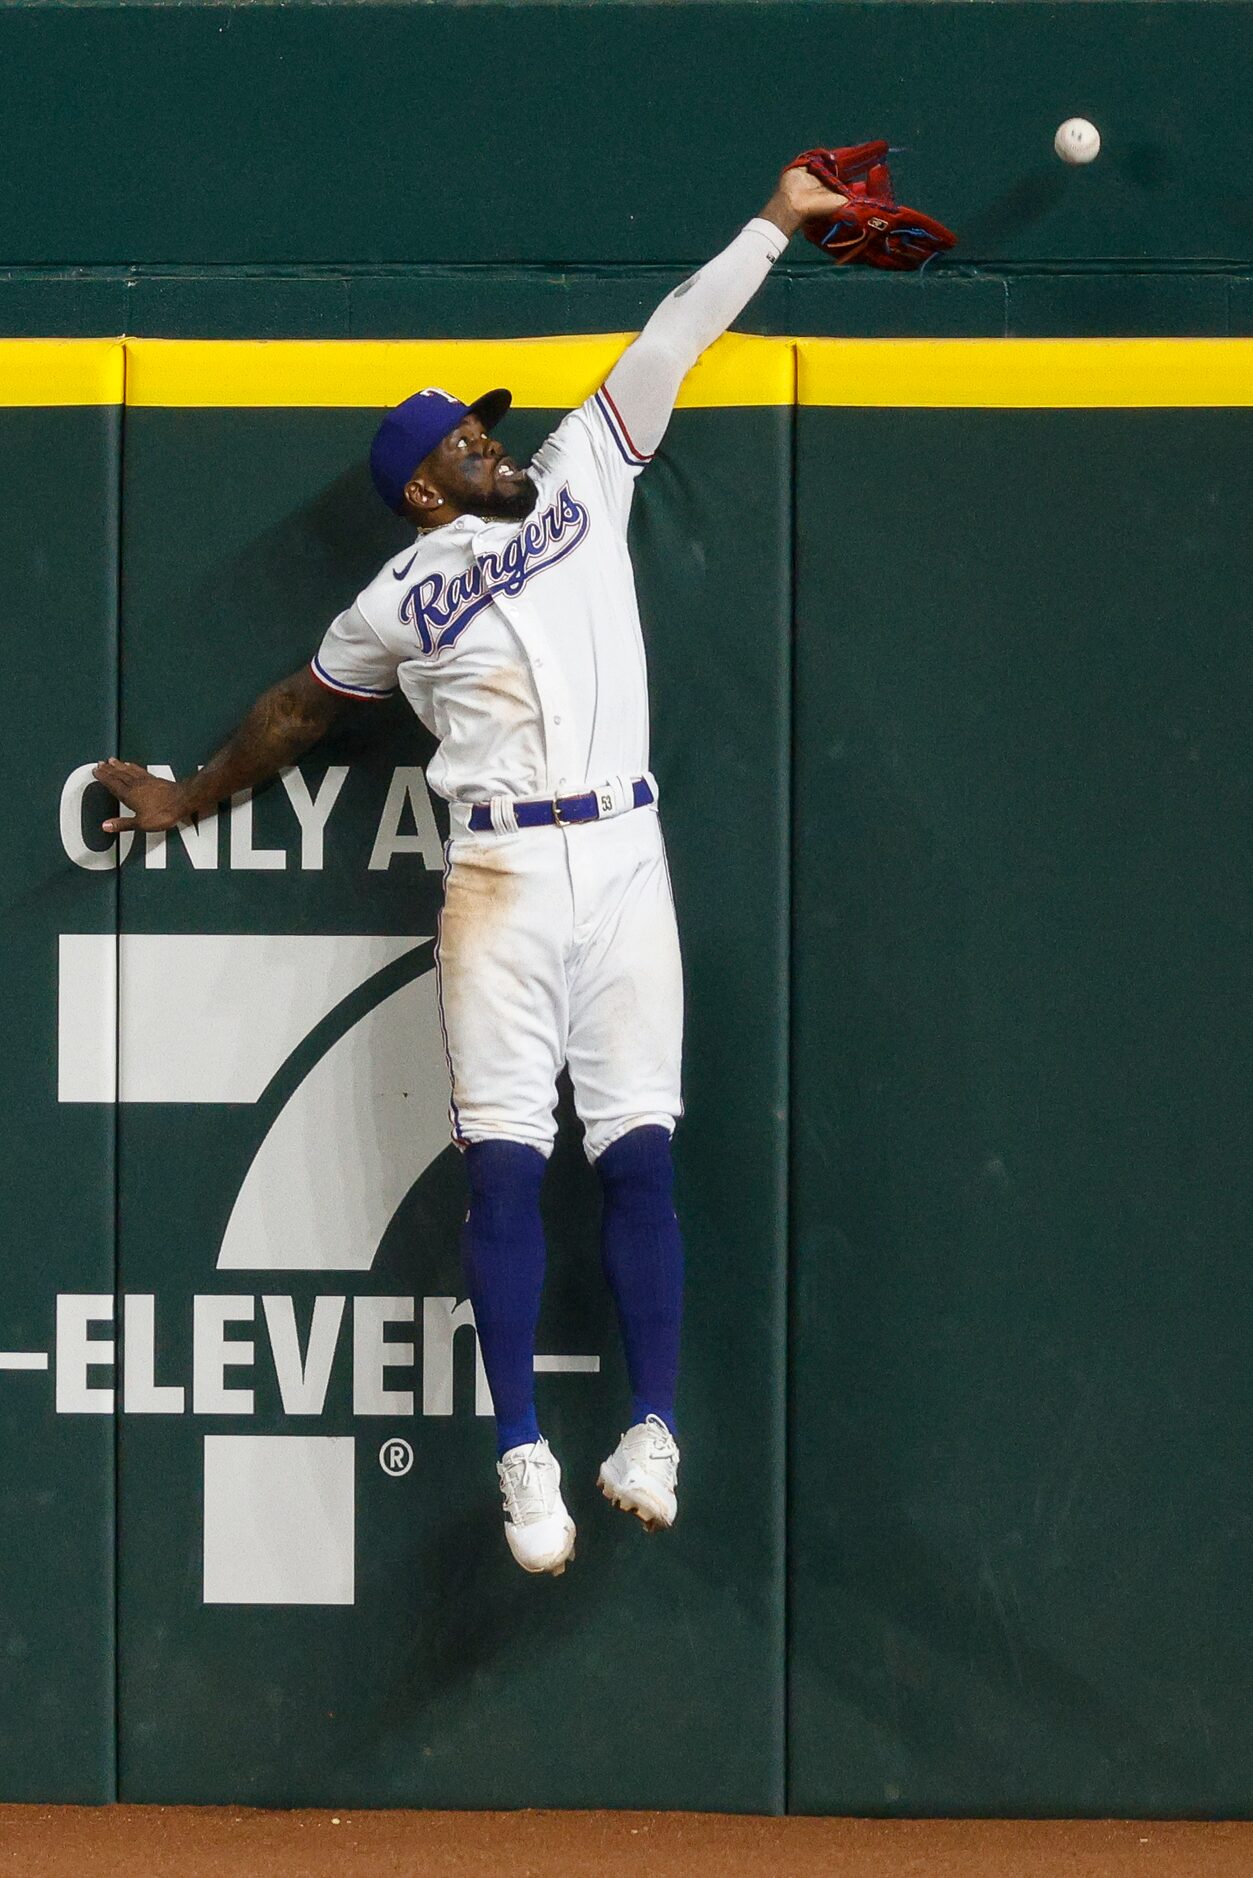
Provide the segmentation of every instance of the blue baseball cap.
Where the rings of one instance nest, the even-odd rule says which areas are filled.
[[[507,389],[490,390],[468,405],[442,389],[430,386],[410,396],[386,414],[376,433],[370,450],[370,469],[377,492],[390,509],[402,516],[406,511],[404,492],[416,469],[435,447],[470,414],[477,415],[487,431],[492,429],[510,407],[513,395]]]

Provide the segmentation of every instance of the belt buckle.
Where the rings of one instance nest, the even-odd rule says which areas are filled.
[[[565,823],[562,811],[562,798],[555,793],[552,799],[555,826],[562,827],[573,825]]]

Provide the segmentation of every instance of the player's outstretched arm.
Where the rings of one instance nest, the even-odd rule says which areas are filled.
[[[193,815],[205,813],[239,790],[260,785],[313,746],[352,701],[320,685],[307,665],[266,691],[256,702],[227,744],[192,778],[173,782],[152,775],[145,767],[113,758],[95,767],[94,774],[132,814],[105,819],[102,826],[106,832],[168,830]]]
[[[682,380],[704,350],[726,331],[761,286],[773,264],[805,221],[836,211],[847,199],[804,170],[785,170],[759,216],[745,226],[725,250],[667,296],[609,374],[605,386],[639,454],[651,456],[662,438]]]

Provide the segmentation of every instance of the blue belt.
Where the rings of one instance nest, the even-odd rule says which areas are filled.
[[[518,829],[542,826],[567,826],[601,820],[602,811],[600,797],[596,789],[574,795],[517,801],[512,805]],[[494,826],[490,804],[479,804],[471,807],[468,826],[471,832],[491,832]],[[633,782],[633,808],[650,805],[655,799],[653,789],[645,778],[636,778]]]

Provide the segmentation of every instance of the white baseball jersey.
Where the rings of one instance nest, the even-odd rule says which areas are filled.
[[[499,1136],[551,1147],[556,1074],[568,1062],[592,1158],[631,1127],[673,1123],[680,1112],[681,971],[665,855],[654,807],[602,822],[470,835],[470,805],[605,790],[620,804],[649,764],[648,676],[626,534],[634,483],[661,441],[681,380],[699,355],[737,316],[787,243],[772,223],[755,219],[715,260],[668,296],[595,394],[557,426],[529,466],[539,499],[529,519],[504,523],[467,514],[423,536],[389,562],[329,628],[312,665],[319,682],[352,697],[382,699],[399,688],[439,744],[427,780],[452,806],[439,961],[457,1140]]]
[[[641,775],[648,767],[649,726],[645,659],[626,535],[633,482],[647,459],[633,450],[603,390],[563,421],[539,450],[529,470],[539,492],[535,510],[524,523],[493,521],[468,515],[434,531],[385,566],[329,630],[313,667],[323,682],[356,695],[384,696],[398,687],[440,745],[426,772],[430,786],[458,808],[498,796],[523,798],[575,793],[609,777]]]

